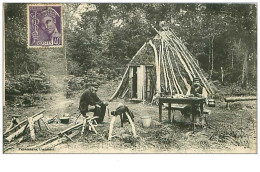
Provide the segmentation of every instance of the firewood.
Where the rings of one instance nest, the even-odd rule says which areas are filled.
[[[22,121],[15,126],[11,129],[5,132],[4,135],[6,135],[13,131],[22,125],[27,123],[28,121],[28,119],[26,119]],[[44,111],[45,113],[45,109],[41,111],[40,112],[35,114],[36,115],[30,116],[33,118],[43,113]]]
[[[25,125],[18,130],[17,131],[6,138],[7,141],[10,142],[14,139],[17,138],[22,134],[23,134],[28,125],[29,124]]]

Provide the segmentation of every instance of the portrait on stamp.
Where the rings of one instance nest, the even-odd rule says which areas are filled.
[[[59,47],[63,46],[62,31],[62,6],[60,5],[28,5],[28,9],[27,7],[28,13],[28,47]]]

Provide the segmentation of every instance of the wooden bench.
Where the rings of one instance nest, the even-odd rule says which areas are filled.
[[[255,96],[249,96],[247,97],[228,97],[224,98],[225,102],[227,103],[226,106],[229,110],[230,109],[229,104],[231,102],[242,101],[246,101],[257,100],[257,97]]]
[[[173,111],[177,110],[181,112],[183,115],[183,110],[188,106],[190,105],[186,104],[171,104],[171,110]],[[167,105],[166,109],[168,110],[169,108]]]

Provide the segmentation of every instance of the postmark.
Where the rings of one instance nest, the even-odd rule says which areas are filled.
[[[54,4],[28,4],[27,7],[27,26],[28,34],[27,32],[28,38],[28,48],[52,48],[63,47],[63,26],[62,9],[62,5]]]

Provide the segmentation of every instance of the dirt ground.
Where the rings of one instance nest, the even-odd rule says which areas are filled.
[[[59,118],[65,114],[69,114],[71,123],[67,124],[53,123],[49,124],[51,135],[42,124],[42,130],[36,126],[36,141],[31,141],[29,137],[24,141],[18,144],[15,142],[10,143],[4,142],[4,153],[256,153],[256,101],[232,103],[229,110],[224,106],[226,105],[222,97],[216,100],[216,107],[205,107],[211,111],[211,115],[206,118],[209,124],[209,128],[203,129],[198,127],[194,134],[189,125],[185,125],[183,117],[180,112],[174,111],[176,123],[172,124],[167,124],[167,111],[163,109],[163,121],[161,125],[158,121],[158,106],[139,103],[133,103],[119,99],[110,102],[107,108],[110,112],[115,109],[119,102],[123,103],[129,107],[133,112],[135,116],[135,125],[138,138],[132,138],[131,127],[129,124],[125,124],[123,128],[120,127],[120,118],[116,118],[113,135],[117,135],[110,141],[107,140],[108,136],[110,117],[107,113],[104,119],[104,123],[97,126],[98,135],[89,130],[83,138],[76,137],[71,141],[58,145],[49,150],[26,150],[27,147],[37,144],[54,136],[63,130],[74,125],[75,118],[78,114],[78,104],[80,96],[84,90],[79,91],[74,93],[72,97],[68,99],[65,96],[65,84],[66,71],[63,66],[65,66],[65,59],[61,57],[55,58],[49,55],[42,58],[42,70],[48,75],[52,85],[51,93],[42,95],[43,99],[36,103],[39,105],[32,107],[4,107],[4,132],[10,124],[11,115],[16,114],[21,115],[20,121],[29,117],[45,108],[44,118],[45,122],[57,114]],[[109,81],[99,87],[98,94],[102,100],[108,101],[119,83]],[[148,115],[152,117],[152,124],[150,128],[142,128],[141,116]],[[82,117],[79,117],[78,122],[84,121]]]

